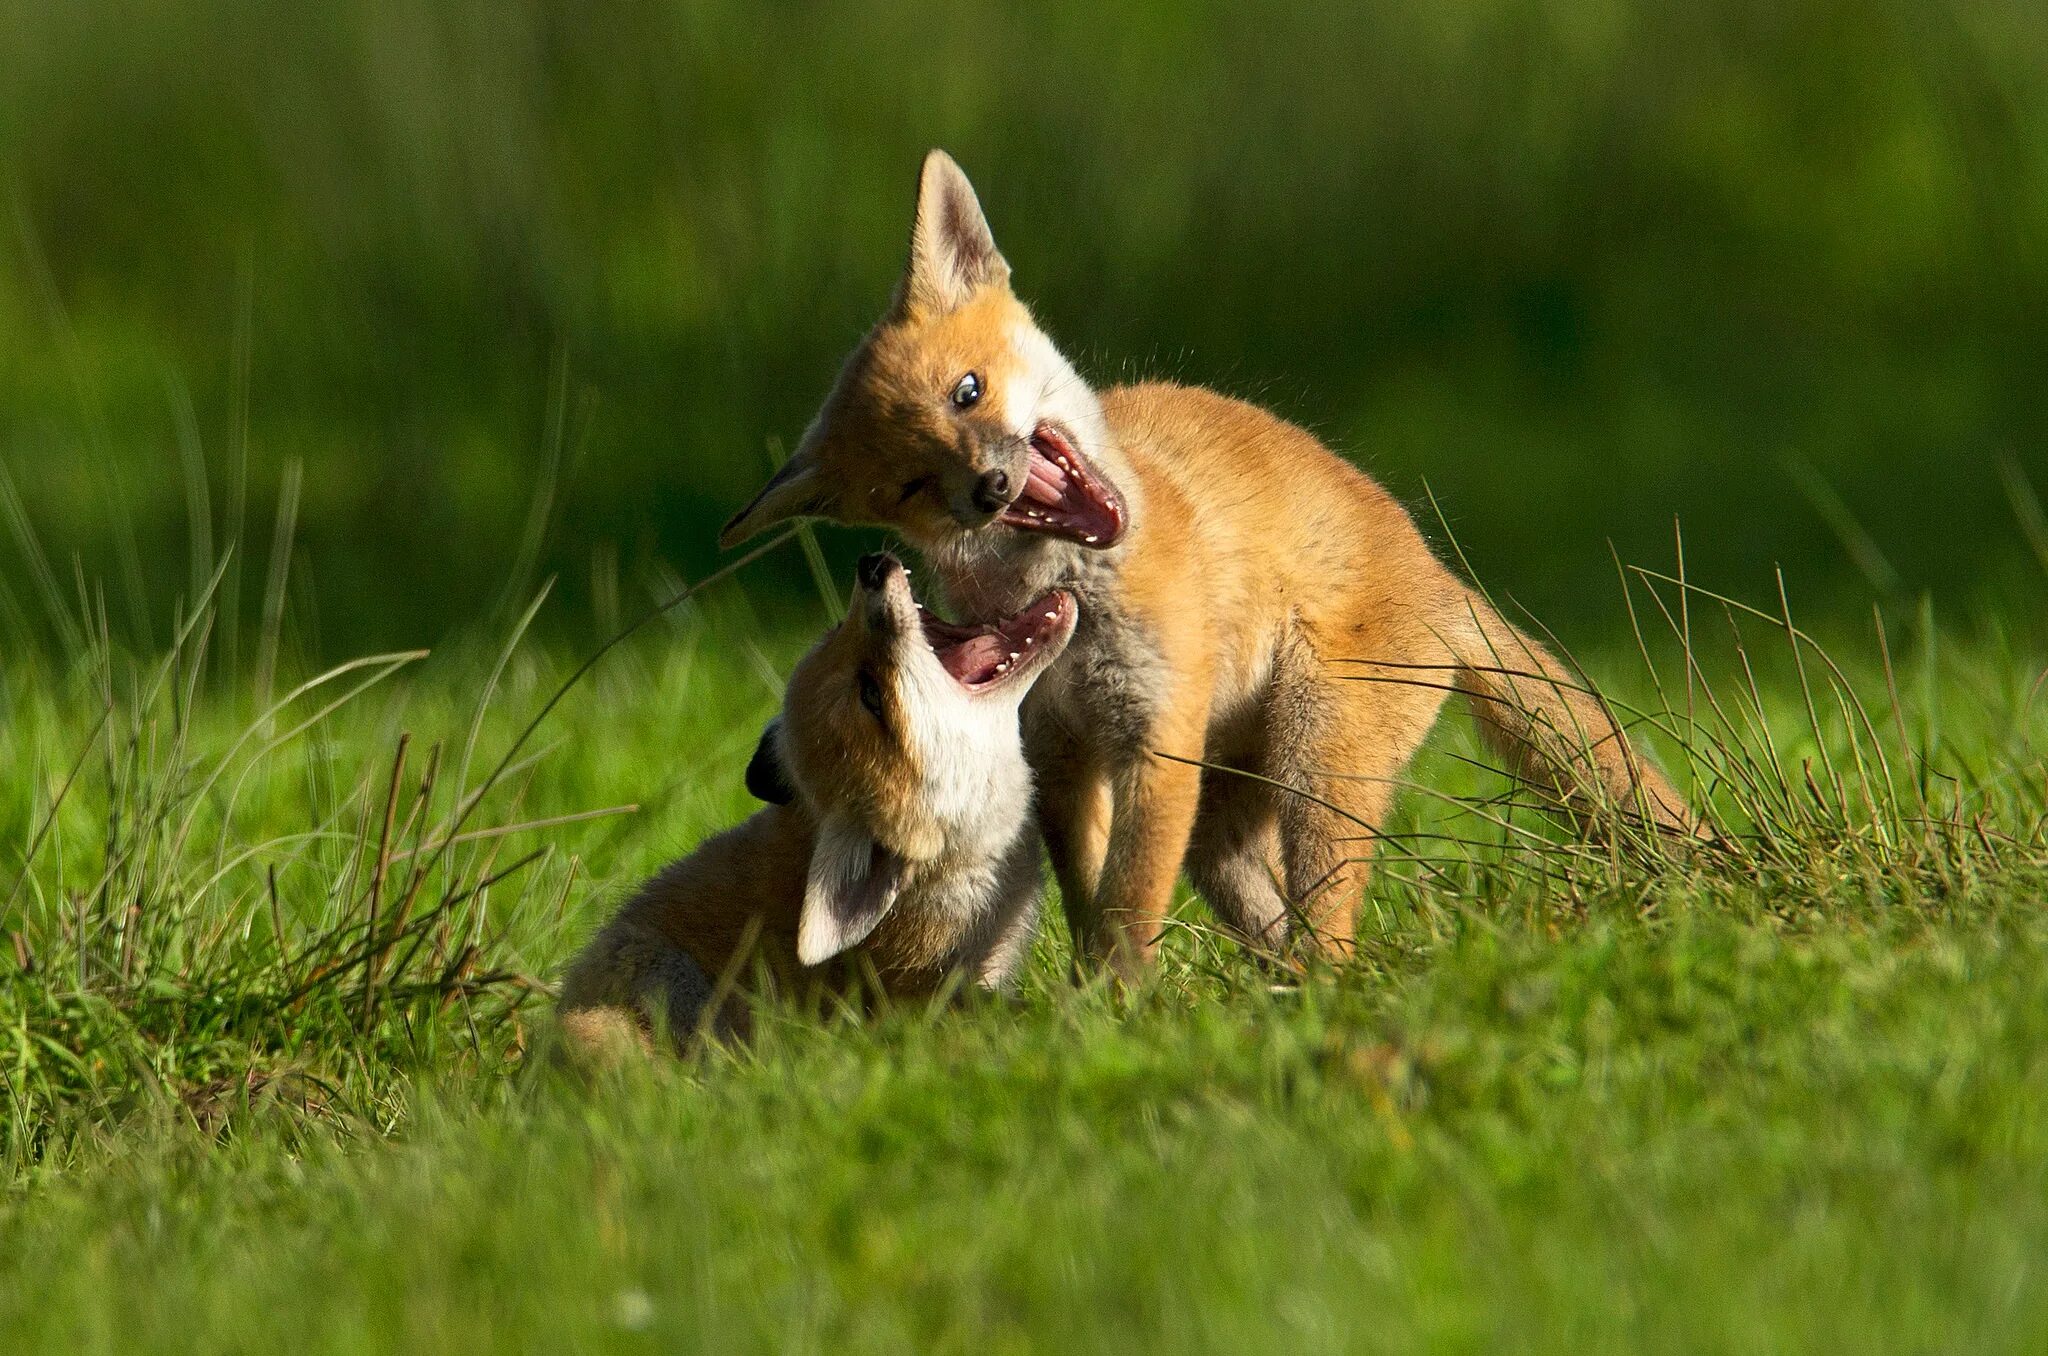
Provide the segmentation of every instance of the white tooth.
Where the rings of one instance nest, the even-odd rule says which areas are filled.
[[[1008,652],[1008,661],[1015,661],[1020,658],[1020,652]]]
[[[1086,543],[1094,543],[1098,541],[1098,536],[1091,534],[1083,536]]]
[[[1048,611],[1045,615],[1046,620],[1057,620],[1057,611]]]
[[[1027,647],[1035,645],[1035,637],[1027,636],[1025,643]]]

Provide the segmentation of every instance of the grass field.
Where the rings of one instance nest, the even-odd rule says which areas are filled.
[[[1414,6],[544,0],[47,0],[0,6],[0,1351],[740,1350],[2037,1352],[2048,1343],[2048,439],[2048,6],[2037,0],[1460,0]],[[1181,379],[1268,405],[1367,469],[1566,642],[1726,832],[1695,855],[1581,845],[1494,771],[1456,712],[1413,772],[1349,964],[1279,983],[1182,906],[1152,988],[1125,996],[1071,983],[1064,939],[1049,927],[1014,1002],[820,1023],[770,1013],[759,1044],[580,1088],[544,1060],[552,979],[594,926],[644,874],[751,810],[740,775],[790,665],[831,610],[811,585],[879,537],[830,528],[711,582],[600,655],[634,617],[720,567],[717,529],[793,443],[900,276],[918,158],[940,145],[968,168],[1023,296],[1087,380]]]
[[[501,1349],[922,1350],[2027,1351],[2048,1324],[2048,782],[2040,636],[1921,614],[1791,647],[1781,624],[1638,575],[1630,595],[1655,675],[1626,631],[1587,667],[1655,715],[1659,752],[1718,807],[1730,846],[1684,862],[1574,846],[1489,771],[1455,715],[1417,769],[1349,965],[1282,986],[1210,933],[1191,902],[1151,992],[1125,997],[1068,984],[1062,939],[1048,933],[1016,1003],[895,1013],[876,1026],[770,1020],[758,1045],[579,1089],[544,1063],[545,982],[623,888],[747,806],[738,774],[806,630],[756,622],[738,577],[695,594],[563,689],[577,659],[505,633],[317,673],[299,670],[280,624],[250,642],[269,669],[213,662],[219,615],[202,605],[157,650],[125,650],[89,586],[56,658],[16,646],[1,683],[0,821],[0,1347],[9,1350]]]

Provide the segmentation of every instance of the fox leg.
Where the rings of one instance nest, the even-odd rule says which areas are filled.
[[[1268,950],[1278,949],[1287,936],[1288,903],[1280,888],[1282,855],[1278,830],[1280,792],[1258,776],[1211,767],[1204,772],[1198,813],[1187,857],[1187,873],[1192,885],[1225,926],[1251,945]]]
[[[1122,978],[1133,979],[1149,965],[1186,855],[1200,796],[1200,768],[1143,753],[1120,766],[1105,766],[1071,738],[1063,737],[1035,744],[1032,762],[1041,769],[1040,818],[1074,944],[1077,964],[1110,965]],[[1198,724],[1196,736],[1181,742],[1164,735],[1175,753],[1185,741],[1192,757],[1201,747]]]
[[[1315,663],[1299,669],[1274,703],[1276,760],[1284,770],[1277,778],[1294,790],[1281,793],[1279,821],[1289,907],[1297,941],[1332,959],[1351,954],[1356,918],[1399,779],[1435,721],[1446,695],[1435,686],[1393,682],[1350,681],[1355,666],[1345,666],[1342,676]]]
[[[1361,781],[1334,782],[1330,778],[1314,775],[1302,778],[1327,805],[1292,796],[1282,812],[1282,836],[1292,940],[1333,960],[1350,955],[1355,935],[1355,915],[1370,875],[1379,832],[1392,799],[1392,787]]]
[[[1200,799],[1201,773],[1198,766],[1145,755],[1117,775],[1115,813],[1097,899],[1094,929],[1085,946],[1091,960],[1108,963],[1121,978],[1134,980],[1150,966],[1189,844]]]
[[[1115,810],[1098,890],[1094,930],[1087,949],[1092,960],[1108,962],[1118,975],[1129,981],[1149,967],[1188,852],[1200,802],[1203,778],[1199,760],[1205,755],[1210,691],[1207,668],[1197,668],[1156,706],[1151,720],[1113,770]]]
[[[615,918],[572,963],[563,985],[560,1009],[562,1027],[572,1049],[598,1063],[611,1062],[628,1046],[626,1035],[631,1032],[642,1050],[653,1051],[653,1034],[664,1032],[678,1053],[686,1046],[714,989],[695,959],[656,933]],[[726,1023],[715,1028],[727,1035]]]
[[[1098,930],[1098,889],[1111,835],[1114,802],[1112,782],[1106,770],[1088,758],[1074,741],[1061,738],[1033,751],[1033,763],[1039,770],[1038,803],[1041,830],[1055,875],[1078,961]]]

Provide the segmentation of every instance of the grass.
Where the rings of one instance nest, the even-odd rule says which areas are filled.
[[[1152,990],[1128,997],[1067,984],[1061,938],[1044,937],[1017,1002],[892,1013],[876,1025],[770,1019],[757,1046],[577,1088],[537,1058],[548,978],[624,888],[747,807],[737,776],[803,634],[759,628],[732,580],[694,594],[581,675],[516,621],[494,639],[298,672],[270,622],[275,680],[215,662],[209,586],[159,650],[122,645],[91,587],[67,614],[75,648],[16,651],[0,683],[0,861],[0,1345],[15,1351],[635,1347],[719,1350],[2034,1350],[2048,1312],[2048,776],[2038,640],[1907,617],[1796,644],[1782,598],[1753,611],[1639,571],[1624,575],[1643,644],[1588,664],[1639,700],[1652,743],[1718,807],[1727,844],[1684,861],[1568,840],[1486,768],[1455,717],[1416,770],[1349,964],[1279,988],[1185,909]]]
[[[48,0],[0,8],[0,1187],[0,1351],[572,1349],[2034,1351],[2048,1327],[2048,733],[2039,377],[2048,330],[2048,9],[2034,0],[1267,7],[866,3],[851,24],[820,6],[601,2],[578,22],[539,0],[297,6]],[[560,964],[638,878],[750,810],[739,774],[791,660],[824,617],[776,597],[852,553],[847,533],[696,593],[579,673],[599,640],[714,561],[715,524],[757,487],[897,278],[916,157],[939,143],[970,167],[1023,293],[1092,380],[1166,375],[1239,393],[1301,421],[1413,501],[1439,487],[1463,540],[1587,649],[1584,664],[1728,831],[1719,849],[1671,861],[1608,809],[1605,847],[1574,842],[1491,770],[1458,716],[1434,740],[1390,829],[1353,962],[1280,988],[1184,908],[1146,993],[1075,988],[1049,929],[1015,1003],[822,1023],[774,1017],[755,1046],[577,1088],[537,1059]],[[1585,561],[1607,533],[1642,560],[1683,512],[1688,562],[1589,588]]]

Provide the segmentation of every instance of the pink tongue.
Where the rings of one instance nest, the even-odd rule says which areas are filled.
[[[1048,506],[1057,506],[1062,502],[1067,484],[1067,474],[1055,463],[1034,451],[1029,459],[1029,477],[1025,492],[1026,497]]]
[[[1008,655],[1004,641],[998,635],[983,635],[971,638],[950,649],[945,657],[945,666],[956,678],[973,682],[985,681],[993,672],[995,666]]]

